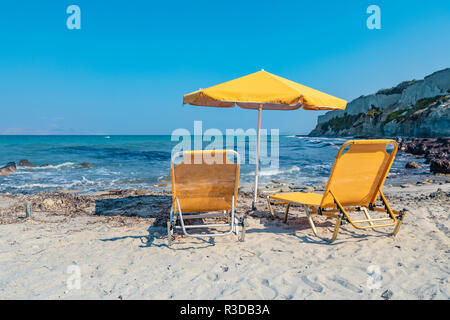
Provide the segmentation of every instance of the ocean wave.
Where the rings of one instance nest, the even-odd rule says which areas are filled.
[[[83,176],[81,180],[75,180],[71,182],[46,183],[28,183],[20,185],[14,185],[6,186],[13,189],[22,190],[45,189],[54,189],[52,188],[64,189],[76,187],[82,187],[95,186],[100,184],[95,181],[90,180]]]
[[[301,169],[297,166],[291,166],[293,167],[287,169],[281,170],[279,168],[273,169],[263,169],[258,172],[258,175],[261,176],[265,176],[280,175],[292,173],[301,171],[299,170]],[[253,176],[255,175],[255,171],[244,174],[242,175],[246,176]]]
[[[74,167],[76,164],[72,162],[67,162],[56,165],[51,165],[35,167],[19,166],[17,166],[17,169],[20,170],[24,170],[28,171],[33,170],[31,171],[38,170],[45,170],[58,169],[68,167]]]
[[[45,167],[28,167],[18,166],[17,171],[5,176],[0,176],[0,192],[27,193],[55,190],[81,190],[85,192],[95,192],[99,190],[137,188],[153,188],[155,184],[164,182],[170,184],[170,160],[172,144],[168,135],[167,141],[157,138],[146,138],[144,142],[139,136],[134,140],[129,137],[124,138],[113,136],[108,141],[102,137],[73,137],[55,138],[55,144],[51,144],[49,139],[44,146],[38,139],[30,150],[30,145],[17,145],[11,151],[11,146],[0,145],[0,163],[6,163],[12,159],[22,159],[28,157],[32,162],[52,164]],[[332,138],[299,136],[289,135],[289,139],[280,136],[279,147],[279,168],[270,168],[269,156],[261,157],[262,167],[260,173],[261,181],[269,181],[273,179],[295,180],[302,184],[309,184],[327,180],[335,160],[337,150],[347,138]],[[402,179],[406,176],[424,175],[428,173],[428,165],[424,164],[425,160],[399,153],[388,177]],[[241,165],[241,182],[246,183],[254,183],[254,164],[249,162],[254,160],[254,144],[246,145],[245,158]],[[424,168],[411,171],[405,169],[405,164],[412,160],[416,161]],[[80,165],[84,160],[93,164],[89,170],[81,169]],[[40,156],[32,159],[31,150]],[[57,141],[64,139],[63,144]],[[76,146],[70,142],[76,142]]]
[[[16,185],[9,186],[9,188],[19,190],[26,190],[41,189],[60,188],[64,187],[64,185],[62,184],[41,183],[40,183],[28,183],[30,184]],[[5,185],[3,188],[4,190],[8,188]]]
[[[312,171],[317,170],[330,170],[332,167],[333,163],[328,163],[324,164],[306,164],[302,167],[306,169],[311,169]]]
[[[336,145],[335,143],[331,142],[326,142],[325,144],[324,142],[324,147],[328,147],[327,146],[337,149],[341,148],[340,147],[340,145]]]
[[[159,176],[157,179],[158,183],[160,181],[171,181],[171,176],[166,174],[166,175]]]
[[[134,146],[130,146],[130,148],[116,147],[96,145],[88,146],[82,146],[79,145],[75,146],[66,146],[55,148],[55,152],[66,154],[75,154],[78,156],[81,154],[85,154],[86,156],[104,159],[104,158],[122,160],[139,160],[154,161],[154,162],[170,160],[171,156],[171,152],[154,150],[133,150]]]

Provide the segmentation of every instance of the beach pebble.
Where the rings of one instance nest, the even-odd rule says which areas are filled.
[[[293,185],[289,187],[292,191],[303,192],[312,192],[316,190],[316,188],[312,186],[305,186]]]
[[[139,190],[135,190],[135,194],[138,196],[142,196],[147,194],[147,191],[142,189],[137,189]]]
[[[406,170],[407,169],[417,169],[422,167],[418,164],[418,163],[414,161],[411,161],[409,162],[405,165]]]
[[[441,188],[438,188],[436,192],[434,192],[430,193],[429,197],[430,199],[441,200],[446,200],[450,197],[450,193],[448,193],[444,192]]]
[[[319,183],[321,184],[316,184],[314,187],[316,191],[323,191],[325,189],[326,185],[326,183]]]
[[[382,298],[386,300],[388,300],[392,298],[393,294],[393,292],[392,291],[388,289],[389,290],[385,290],[381,295]]]
[[[281,188],[274,188],[276,189],[271,189],[259,191],[259,194],[262,195],[266,196],[271,194],[283,192]]]
[[[252,188],[243,187],[239,187],[239,192],[245,194],[251,194],[253,190]]]
[[[57,199],[55,203],[59,206],[64,207],[65,205],[64,201],[61,199]]]
[[[46,207],[53,207],[55,205],[55,201],[49,198],[48,198],[44,200],[43,200],[42,204]]]
[[[277,184],[285,184],[289,182],[286,180],[281,180],[273,179],[272,181],[271,179],[272,183]]]

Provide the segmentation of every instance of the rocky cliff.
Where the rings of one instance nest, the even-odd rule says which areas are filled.
[[[309,135],[314,136],[368,136],[391,137],[399,136],[420,137],[429,137],[450,136],[450,67],[430,75],[421,80],[405,81],[393,88],[380,90],[374,94],[360,97],[348,103],[346,110],[331,111],[319,117],[317,126]]]

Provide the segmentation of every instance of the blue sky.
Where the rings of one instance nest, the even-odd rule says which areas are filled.
[[[433,72],[450,66],[450,43],[448,39],[450,28],[450,1],[320,1],[242,1],[157,1],[30,1],[3,1],[0,8],[0,133],[37,134],[169,134],[176,128],[192,129],[194,120],[203,120],[203,128],[250,128],[256,126],[257,113],[249,110],[209,108],[182,106],[182,95],[262,69],[347,100],[395,85],[403,80],[420,79]],[[324,112],[304,111],[268,111],[263,113],[263,128],[278,128],[285,134],[307,134],[315,125],[317,116]],[[81,30],[68,30],[66,26],[66,7],[76,3],[81,9]],[[381,9],[382,30],[370,30],[366,27],[367,7],[376,3]]]

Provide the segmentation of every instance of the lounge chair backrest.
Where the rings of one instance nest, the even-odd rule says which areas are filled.
[[[183,212],[199,212],[231,210],[233,195],[236,206],[239,178],[239,157],[238,153],[232,150],[204,150],[202,151],[189,151],[182,153],[175,154],[172,160],[171,172],[172,178],[172,186],[173,206],[177,211],[177,205],[175,199],[177,197],[181,208]],[[227,159],[227,154],[233,154],[236,158],[236,163]],[[175,159],[181,155],[183,156],[183,161],[178,164],[174,164]]]
[[[394,140],[384,139],[378,140],[352,140],[343,144],[339,150],[325,190],[321,205],[321,208],[335,207],[334,199],[330,192],[332,192],[343,206],[353,206],[366,205],[374,202],[383,184],[392,164],[398,148],[397,144]],[[387,145],[392,143],[394,147],[391,153],[387,153]]]

